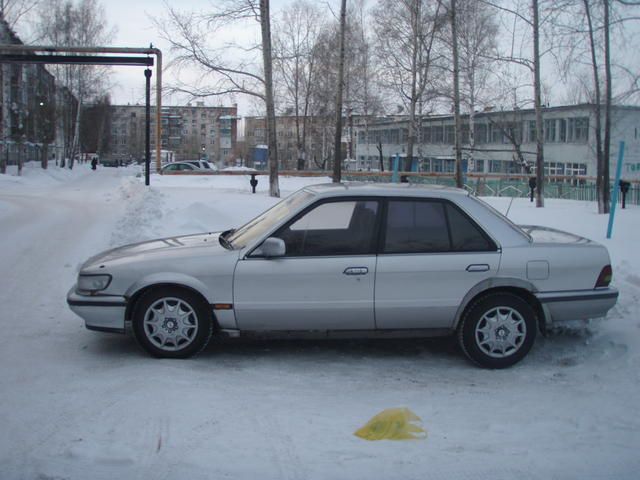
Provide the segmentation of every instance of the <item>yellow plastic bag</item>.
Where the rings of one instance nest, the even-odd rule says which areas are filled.
[[[407,408],[391,408],[383,411],[371,418],[366,425],[354,432],[355,435],[363,439],[372,441],[385,439],[392,440],[407,440],[424,439],[428,435],[422,427],[420,418]]]

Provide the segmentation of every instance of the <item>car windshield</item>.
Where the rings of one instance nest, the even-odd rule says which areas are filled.
[[[306,190],[300,190],[278,203],[268,210],[233,232],[226,240],[235,249],[239,249],[244,247],[262,236],[278,223],[289,216],[296,211],[314,195]]]

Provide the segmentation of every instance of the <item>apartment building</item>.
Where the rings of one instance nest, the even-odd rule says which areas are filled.
[[[183,160],[203,158],[222,166],[233,161],[237,137],[237,104],[230,107],[206,107],[202,101],[184,106],[163,106],[161,112],[162,135],[161,135],[162,149],[174,151],[176,160]],[[112,109],[111,122],[111,155],[115,160],[132,161],[139,161],[144,158],[145,144],[145,105],[113,105]],[[151,107],[151,148],[155,150],[155,108]]]
[[[43,64],[16,64],[4,64],[0,70],[0,106],[0,171],[7,165],[21,165],[27,161],[41,161],[44,167],[48,161],[58,160],[69,157],[78,103],[73,94],[66,88],[58,84],[56,78]],[[7,44],[24,45],[21,40],[0,15],[0,42]]]

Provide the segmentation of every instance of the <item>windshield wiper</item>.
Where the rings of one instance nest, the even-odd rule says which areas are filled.
[[[231,234],[236,230],[234,229],[229,229],[220,234],[219,239],[220,244],[225,248],[233,251],[233,247],[231,243],[226,237]]]

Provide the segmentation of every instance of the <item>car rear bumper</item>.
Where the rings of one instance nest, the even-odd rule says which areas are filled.
[[[565,321],[604,317],[607,313],[616,303],[618,296],[618,290],[612,287],[590,290],[536,293],[536,296],[542,305],[547,317],[547,323],[556,323]]]
[[[118,333],[125,333],[125,314],[127,303],[125,297],[117,296],[88,296],[77,294],[75,284],[69,292],[67,296],[67,302],[71,310],[85,321],[86,328],[93,330]]]

